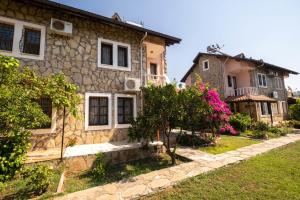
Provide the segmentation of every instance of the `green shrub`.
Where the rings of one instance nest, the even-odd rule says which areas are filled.
[[[250,136],[251,137],[257,139],[268,139],[269,137],[269,135],[267,131],[263,131],[256,130],[252,131],[252,132]]]
[[[298,100],[297,99],[296,104],[291,105],[289,108],[290,118],[296,120],[300,120],[300,100]]]
[[[250,126],[252,122],[251,117],[249,115],[238,113],[235,114],[231,116],[229,122],[231,126],[232,124],[233,128],[234,128],[239,131],[243,132],[247,130]]]
[[[96,154],[96,159],[94,163],[94,168],[92,170],[92,175],[95,180],[99,180],[99,181],[104,179],[106,174],[106,165],[104,161],[104,155],[103,153],[100,153]]]
[[[255,130],[260,131],[269,131],[270,126],[268,125],[270,124],[260,121],[254,123],[252,128]]]
[[[33,194],[35,195],[39,195],[47,191],[48,188],[51,182],[50,178],[53,174],[52,170],[48,167],[43,165],[36,165],[38,166],[29,167],[25,168],[21,173],[22,178],[24,179],[25,185],[25,187],[19,192],[28,195]]]
[[[289,126],[295,128],[296,129],[300,129],[300,121],[295,120],[291,120],[290,122],[289,120]]]
[[[189,134],[184,134],[180,136],[180,137],[181,138],[177,137],[177,141],[179,145],[184,146],[201,146],[205,145],[210,144],[214,141],[214,139],[210,137],[202,138],[198,135],[195,135],[193,136]]]

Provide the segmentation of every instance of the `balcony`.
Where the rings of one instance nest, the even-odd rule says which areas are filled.
[[[146,85],[151,84],[152,84],[156,86],[161,86],[166,84],[166,77],[161,75],[154,75],[146,74],[145,77],[145,81]]]
[[[243,88],[239,88],[232,90],[231,89],[230,96],[234,96],[249,95],[258,95],[258,88],[256,87],[241,87]]]

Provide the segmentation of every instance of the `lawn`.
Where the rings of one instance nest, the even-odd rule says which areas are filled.
[[[199,150],[212,154],[218,154],[233,150],[235,150],[239,148],[259,143],[259,141],[248,138],[243,137],[233,136],[222,135],[221,138],[216,146],[200,147]]]
[[[96,180],[92,178],[91,171],[86,171],[79,173],[70,173],[66,175],[64,186],[64,192],[69,193],[77,191],[86,189],[92,187],[109,183],[123,179],[133,177],[141,174],[148,173],[152,171],[161,169],[166,168],[171,166],[171,161],[169,157],[165,154],[161,154],[157,157],[148,158],[136,161],[130,162],[126,164],[116,165],[109,166],[106,172],[104,179],[100,180]],[[177,159],[177,165],[183,162]]]
[[[289,200],[300,199],[300,142],[297,142],[261,155],[240,163],[221,168],[211,173],[200,175],[183,182],[175,187],[163,192],[150,197],[146,197],[143,199],[152,200],[158,200],[165,199],[176,200],[183,199],[188,200],[211,199],[228,199],[232,200],[237,199],[258,199],[269,200],[280,199]]]

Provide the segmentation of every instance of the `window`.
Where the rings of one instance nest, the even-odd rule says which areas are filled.
[[[227,76],[228,82],[228,87],[232,87],[232,80],[230,75]]]
[[[123,94],[115,94],[115,114],[115,127],[118,128],[126,128],[130,127],[131,120],[135,118],[136,116],[136,97],[135,95]]]
[[[272,114],[278,114],[279,113],[278,109],[279,111],[278,107],[278,103],[273,103],[271,104],[272,108]]]
[[[118,70],[131,71],[131,49],[129,44],[122,43],[109,40],[100,38],[98,38],[98,67]]]
[[[206,60],[202,62],[203,66],[203,71],[205,71],[209,69],[209,62],[210,61]]]
[[[108,97],[89,97],[89,126],[102,125],[108,125]]]
[[[258,73],[258,83],[259,87],[267,87],[266,75],[264,74],[262,74]]]
[[[276,77],[275,80],[275,85],[276,89],[283,89],[284,88],[283,79],[278,77]]]
[[[118,124],[129,124],[133,118],[133,98],[123,97],[118,97],[118,103],[117,101],[118,107]]]
[[[50,98],[41,98],[38,102],[38,103],[43,111],[43,113],[47,115],[50,119],[51,121],[52,117],[52,103]],[[38,128],[51,128],[51,122],[45,124]]]
[[[268,103],[266,102],[261,102],[261,115],[266,115],[270,114],[268,106]]]
[[[0,15],[0,53],[7,56],[12,56],[16,57],[32,59],[43,60],[44,58],[45,39],[46,27],[39,25],[10,18],[2,17]]]
[[[23,53],[33,54],[35,55],[39,55],[40,53],[40,47],[41,31],[25,28],[24,31],[24,36]]]
[[[286,102],[284,101],[282,101],[282,111],[284,114],[288,112],[287,111]]]
[[[125,67],[129,66],[128,65],[128,52],[127,47],[119,46],[118,47],[118,66]]]
[[[0,23],[0,50],[8,51],[12,51],[13,43],[14,31],[14,27],[15,26],[11,25]]]
[[[111,129],[111,94],[103,93],[86,93],[85,98],[85,130],[89,131],[90,130],[94,130]]]
[[[101,64],[112,65],[113,65],[113,46],[112,44],[102,43],[101,44]]]
[[[153,75],[157,75],[157,64],[151,63],[150,64],[150,74]]]

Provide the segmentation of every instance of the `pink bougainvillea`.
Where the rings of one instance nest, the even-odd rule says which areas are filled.
[[[221,128],[220,129],[220,133],[223,134],[237,135],[239,133],[229,124],[227,124]]]

